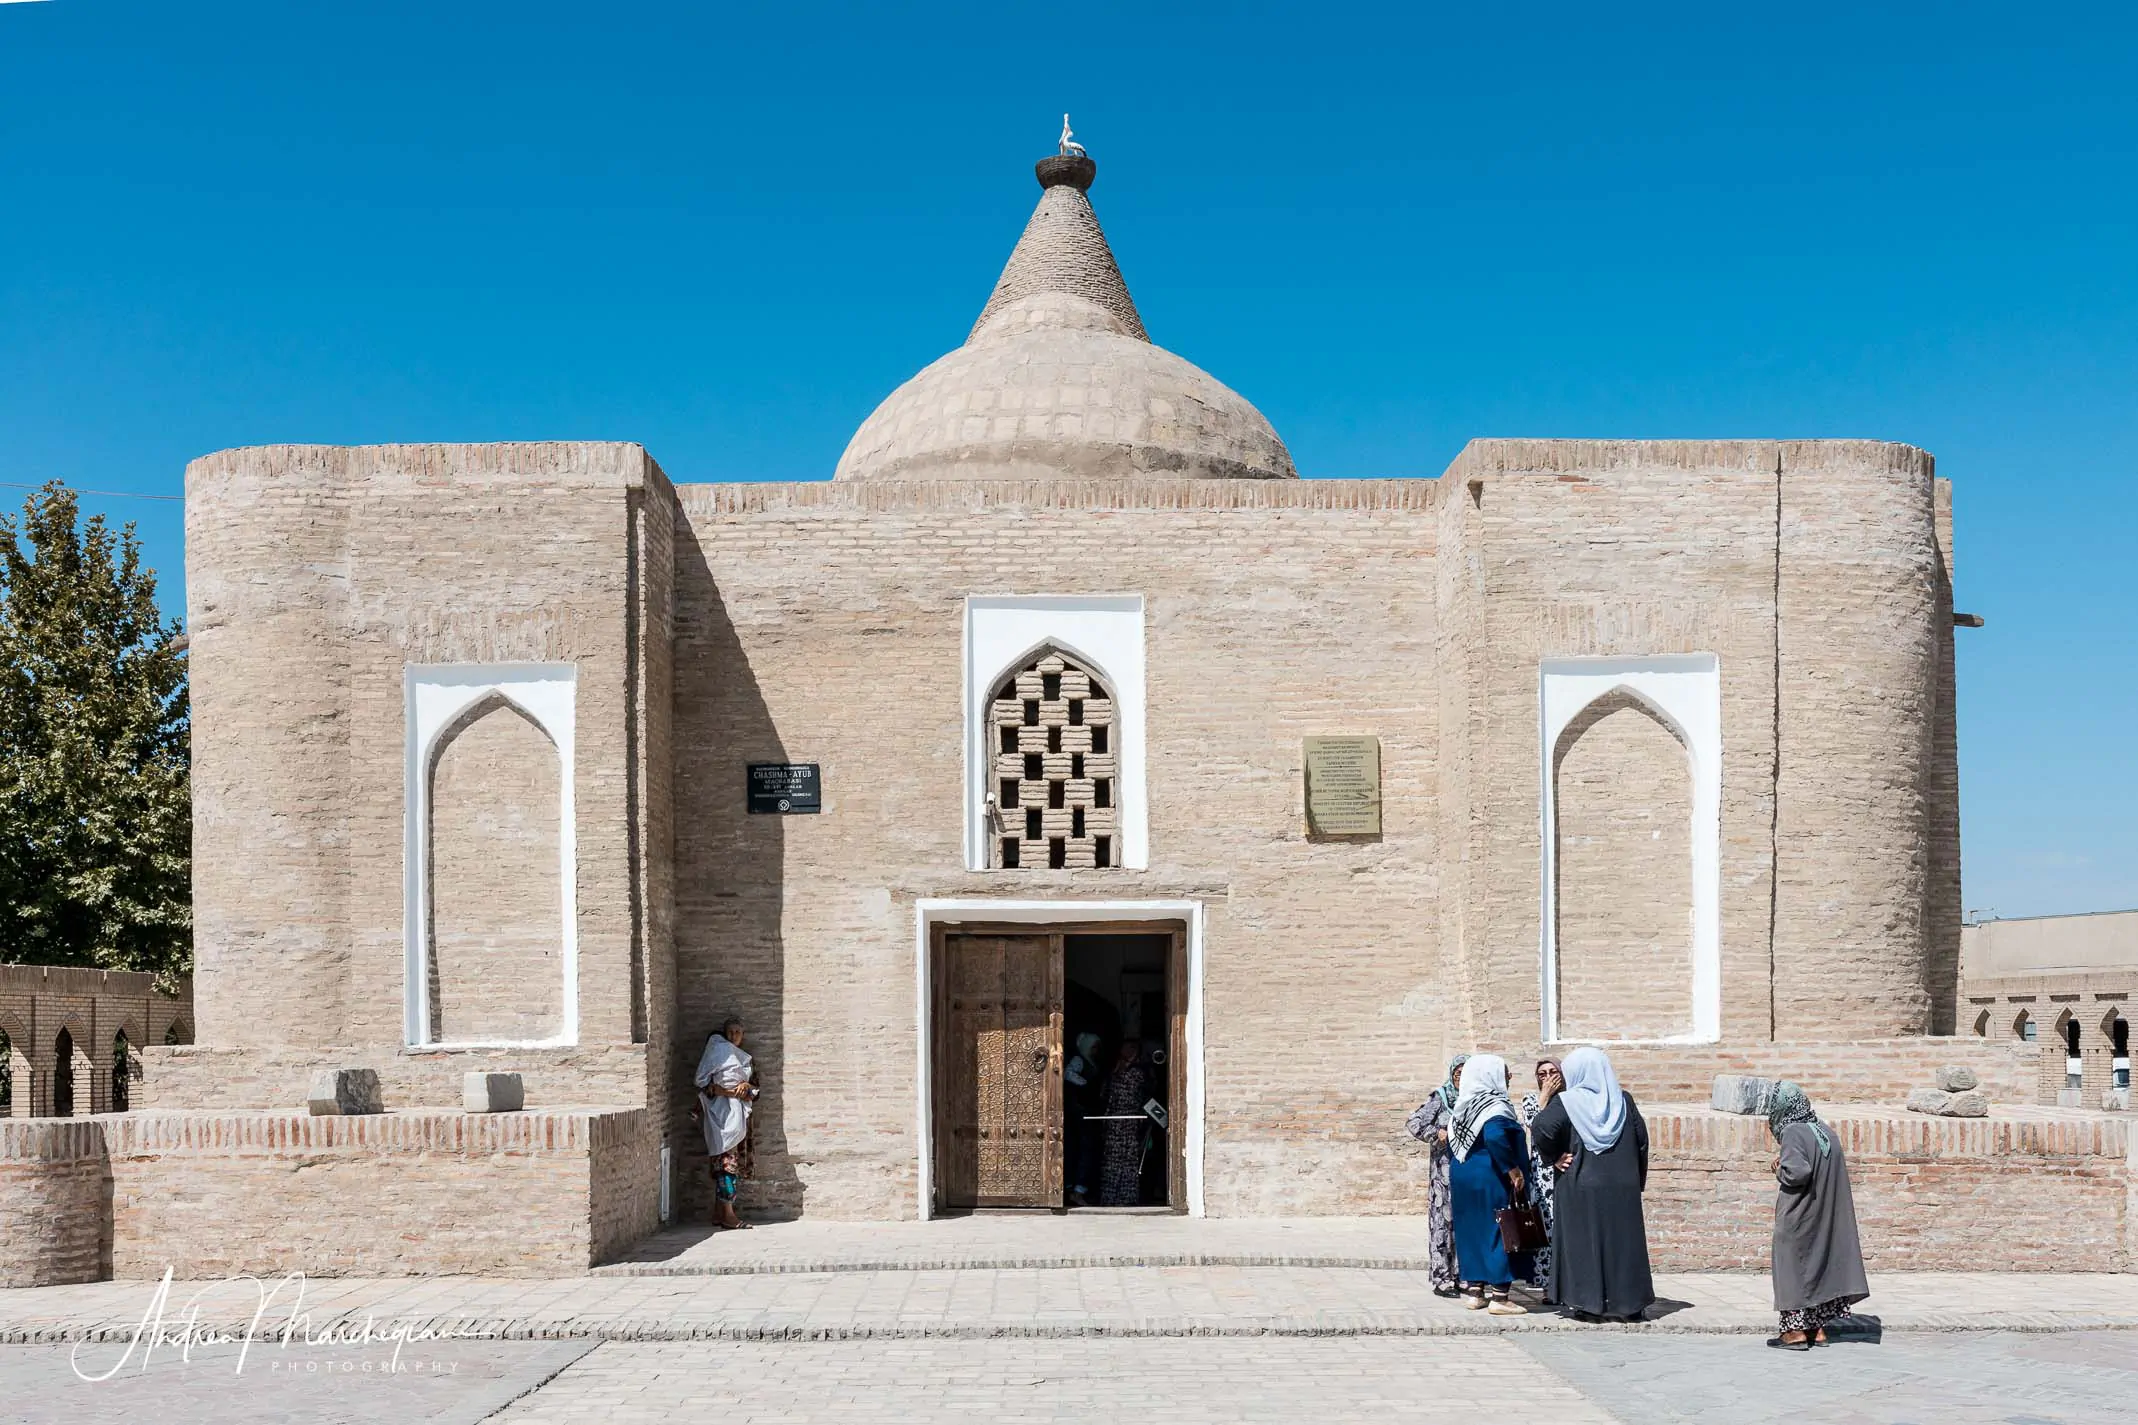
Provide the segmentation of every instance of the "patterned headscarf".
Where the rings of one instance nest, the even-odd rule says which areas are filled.
[[[1497,1116],[1516,1117],[1507,1090],[1505,1059],[1493,1054],[1479,1054],[1467,1060],[1462,1084],[1449,1129],[1449,1149],[1457,1161],[1463,1161],[1475,1147],[1486,1123]]]
[[[1447,1079],[1437,1092],[1445,1108],[1452,1110],[1458,1097],[1457,1077],[1470,1056],[1465,1053],[1458,1053],[1449,1061]]]
[[[1776,1083],[1770,1092],[1767,1108],[1770,1130],[1778,1143],[1786,1127],[1800,1123],[1810,1125],[1820,1147],[1822,1158],[1831,1150],[1831,1140],[1825,1127],[1818,1119],[1804,1090],[1796,1082],[1784,1080]]]

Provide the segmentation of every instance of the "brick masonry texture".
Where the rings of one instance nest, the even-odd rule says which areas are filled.
[[[2087,1115],[1937,1119],[1886,1110],[1834,1106],[1822,1111],[1846,1154],[1867,1266],[1872,1270],[2126,1271],[2134,1265],[2129,1199],[2130,1119]],[[1766,1270],[1770,1251],[1765,1225],[1771,1221],[1773,1140],[1764,1120],[1694,1108],[1648,1113],[1653,1161],[1645,1201],[1653,1259],[1660,1271]]]
[[[62,1030],[71,1038],[75,1113],[108,1112],[114,1105],[115,1037],[123,1034],[136,1067],[145,1047],[192,1040],[194,1015],[190,979],[179,984],[176,995],[158,991],[148,973],[0,963],[0,1034],[5,1034],[12,1072],[9,1113],[17,1118],[52,1115],[57,1044]],[[129,1079],[129,1102],[138,1102],[141,1084]]]
[[[1873,443],[1477,441],[1440,480],[954,479],[673,487],[635,445],[265,447],[210,456],[189,469],[201,1045],[150,1052],[143,1099],[161,1109],[296,1109],[316,1068],[372,1067],[393,1110],[453,1107],[468,1069],[524,1073],[532,1109],[639,1109],[632,1147],[589,1176],[590,1221],[646,1222],[660,1140],[676,1145],[683,1208],[703,1189],[688,1077],[705,1035],[728,1013],[744,1018],[767,1085],[754,1119],[753,1211],[864,1218],[916,1213],[914,903],[922,898],[1195,899],[1205,907],[1205,1198],[1212,1214],[1416,1212],[1420,1164],[1390,1145],[1454,1048],[1535,1049],[1539,942],[1537,663],[1542,657],[1713,652],[1722,671],[1722,1046],[1620,1050],[1621,1073],[1642,1096],[1703,1100],[1714,1071],[1783,1072],[1799,1056],[1815,1093],[1900,1100],[1954,1042],[1926,1041],[1948,927],[1930,920],[1939,819],[1937,491],[1921,452]],[[575,662],[580,1045],[571,1049],[456,1053],[403,1048],[403,668],[412,662]],[[964,870],[963,600],[970,594],[1128,592],[1146,599],[1150,868]],[[1360,842],[1305,838],[1301,738],[1367,732],[1381,739],[1383,834]],[[1652,738],[1605,736],[1586,779],[1639,789],[1594,811],[1617,832],[1678,816],[1684,765]],[[1608,925],[1677,920],[1690,867],[1668,832],[1642,852],[1681,868],[1665,888],[1589,874],[1570,913]],[[743,769],[760,760],[822,764],[821,816],[746,816]],[[1594,1002],[1664,1023],[1656,963],[1594,963]],[[335,1158],[342,1194],[431,1192],[412,1157]],[[236,1255],[232,1233],[204,1212],[151,1224],[143,1197],[127,1232],[156,1232],[204,1261]],[[236,1184],[279,1172],[219,1142],[184,1170]],[[1268,1046],[1308,1037],[1317,1065],[1312,1095],[1268,1072]],[[489,1169],[452,1210],[527,1216]],[[463,812],[490,818],[529,789],[488,777]],[[508,898],[547,894],[529,865]],[[355,1271],[372,1237],[334,1260]]]
[[[1568,1038],[1660,1039],[1692,1032],[1692,886],[1682,869],[1691,863],[1692,784],[1687,749],[1662,719],[1629,695],[1607,694],[1575,718],[1560,738],[1554,761],[1557,838],[1557,964],[1560,1032]],[[1627,886],[1645,887],[1646,897],[1622,895]]]
[[[109,1274],[111,1216],[105,1204],[108,1181],[100,1119],[60,1121],[0,1121],[0,1224],[5,1224],[4,1250],[0,1250],[0,1287],[39,1286],[96,1280]]]
[[[291,1113],[130,1113],[62,1123],[0,1123],[0,1209],[10,1227],[6,1285],[38,1285],[108,1276],[155,1277],[171,1266],[182,1277],[256,1273],[570,1275],[618,1255],[656,1227],[655,1170],[644,1111],[581,1111],[499,1114],[417,1112],[343,1118]]]

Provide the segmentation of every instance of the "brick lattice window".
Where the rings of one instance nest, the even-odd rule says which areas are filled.
[[[998,821],[994,834],[997,865],[1008,868],[1104,868],[1118,865],[1118,756],[1112,696],[1100,681],[1063,654],[1050,649],[995,688],[990,712]]]

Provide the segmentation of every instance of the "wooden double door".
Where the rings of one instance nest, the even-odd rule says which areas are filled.
[[[937,928],[932,949],[934,1202],[937,1210],[1064,1208],[1064,1095],[1065,971],[1069,940],[1098,931],[1163,936],[1166,942],[1165,1023],[1157,1030],[1166,1061],[1152,1071],[1167,1109],[1164,1135],[1166,1202],[1160,1205],[1185,1210],[1185,935],[1182,926],[1139,924],[1124,926],[1078,926],[1069,930],[1025,926]]]

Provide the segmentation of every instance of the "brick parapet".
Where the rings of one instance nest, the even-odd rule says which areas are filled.
[[[495,1116],[427,1110],[347,1117],[293,1113],[150,1112],[73,1120],[0,1123],[0,1220],[10,1249],[0,1261],[0,1284],[43,1285],[120,1276],[217,1276],[240,1272],[387,1275],[457,1272],[541,1276],[570,1275],[622,1253],[656,1227],[659,1149],[647,1109],[560,1108]]]
[[[1983,1120],[1944,1119],[1892,1110],[1841,1107],[1821,1110],[1847,1157],[1865,1259],[1874,1274],[1881,1270],[2041,1271],[2132,1269],[2130,1122],[2120,1116],[2041,1109],[2002,1110]],[[1652,1260],[1660,1271],[1767,1270],[1773,1197],[1773,1139],[1764,1121],[1691,1107],[1645,1107],[1651,1142],[1651,1168],[1645,1202]]]

